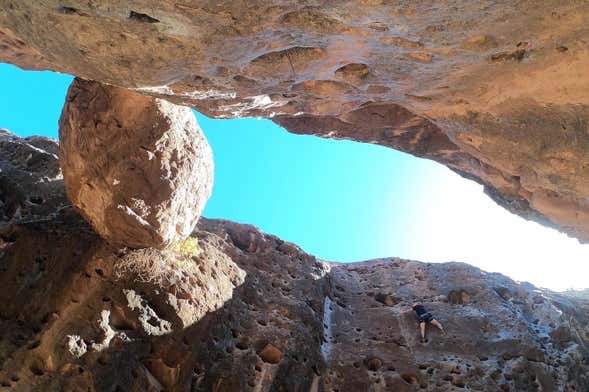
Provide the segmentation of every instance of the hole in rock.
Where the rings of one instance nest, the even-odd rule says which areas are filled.
[[[448,293],[448,294],[447,298],[449,303],[454,305],[457,304],[466,304],[470,302],[470,298],[471,298],[470,294],[465,290],[453,290]]]
[[[273,345],[269,343],[261,350],[258,354],[263,361],[272,364],[278,364],[281,360],[283,353],[278,348]]]
[[[137,329],[137,322],[129,318],[121,307],[115,305],[111,309],[110,320],[110,324],[115,330],[122,331],[129,331]]]
[[[406,383],[411,384],[419,384],[419,380],[417,376],[413,374],[405,373],[401,375],[401,377]]]
[[[372,371],[376,371],[381,368],[381,367],[383,364],[381,359],[377,358],[368,358],[366,361],[366,365],[368,369]]]
[[[36,340],[32,342],[28,345],[28,349],[30,350],[33,350],[39,347],[41,342],[38,340]]]
[[[152,17],[147,14],[138,12],[131,10],[128,18],[135,21],[145,23],[158,23],[161,22],[157,19]]]
[[[70,15],[79,13],[79,10],[76,8],[68,6],[62,6],[57,9],[57,12],[64,14],[68,14]]]
[[[235,344],[235,347],[241,350],[247,350],[249,347],[249,340],[247,339],[243,339],[239,341]]]
[[[31,372],[32,373],[36,376],[42,376],[44,375],[44,371],[39,364],[35,363],[31,364],[30,368],[29,368]]]
[[[380,303],[386,306],[392,306],[396,305],[399,301],[395,298],[389,294],[381,293],[379,293],[375,295],[375,300]]]
[[[34,204],[43,204],[44,202],[44,201],[43,197],[39,196],[36,196],[34,195],[29,197],[29,201]]]
[[[107,354],[106,354],[98,357],[97,361],[100,365],[104,366],[108,365],[108,361]]]

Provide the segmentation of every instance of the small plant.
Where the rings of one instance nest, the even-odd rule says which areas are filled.
[[[184,240],[177,242],[173,247],[174,252],[179,256],[186,258],[193,258],[198,256],[201,250],[198,244],[198,239],[193,237],[189,237]]]

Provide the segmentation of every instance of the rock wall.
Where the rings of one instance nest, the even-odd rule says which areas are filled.
[[[420,2],[347,0],[338,2],[238,1],[199,2],[153,1],[117,2],[0,0],[0,60],[31,69],[47,68],[135,90],[195,108],[208,115],[223,118],[250,116],[271,118],[292,132],[380,144],[443,163],[453,170],[484,185],[489,196],[514,213],[553,226],[583,241],[589,240],[589,185],[588,78],[589,51],[586,40],[589,32],[589,5],[582,1],[429,0]]]
[[[311,365],[322,367],[319,349],[322,333],[321,317],[323,265],[293,246],[255,232],[257,242],[266,247],[265,254],[244,254],[231,241],[231,237],[253,233],[249,227],[221,222],[203,222],[208,228],[195,232],[199,239],[200,254],[192,258],[178,258],[153,251],[116,249],[104,242],[71,210],[51,221],[14,226],[2,233],[0,330],[2,338],[0,352],[0,385],[10,391],[191,391],[212,391],[272,390],[272,385],[283,385],[290,390],[312,382],[314,371]],[[315,274],[319,281],[310,279]]]
[[[42,219],[69,203],[65,196],[62,176],[57,154],[59,147],[57,141],[44,137],[36,136],[21,138],[4,129],[0,129],[0,228],[13,222],[31,219]]]
[[[323,381],[324,385],[337,390],[409,391],[418,390],[444,391],[462,389],[484,391],[567,391],[589,389],[589,379],[571,377],[577,367],[588,367],[587,344],[589,329],[583,326],[587,302],[582,305],[570,299],[537,288],[527,283],[515,283],[503,275],[488,273],[462,263],[432,264],[392,259],[340,265],[332,267],[329,325],[326,358],[329,369]],[[422,345],[414,313],[400,313],[411,301],[420,301],[447,330],[446,337],[429,325],[427,342]]]
[[[295,245],[263,233],[252,226],[217,220],[202,219],[192,236],[198,240],[197,250],[132,250],[107,243],[68,205],[55,211],[49,203],[41,205],[46,209],[33,217],[4,219],[0,234],[0,386],[8,391],[330,391],[449,391],[462,389],[485,391],[580,391],[589,390],[589,301],[570,298],[458,263],[434,264],[390,258],[350,264],[328,263],[307,254]],[[415,315],[402,312],[413,301],[421,301],[447,329],[447,337],[428,329],[429,341],[421,345]],[[14,192],[33,194],[47,185],[38,181],[21,188],[3,188],[0,193],[4,201]],[[13,152],[26,147],[26,141],[9,134]],[[56,167],[57,157],[52,154],[43,166]]]

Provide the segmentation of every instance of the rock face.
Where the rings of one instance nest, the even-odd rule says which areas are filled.
[[[66,211],[51,221],[18,225],[1,235],[5,242],[1,259],[0,328],[2,335],[0,383],[14,391],[80,390],[101,391],[313,391],[450,391],[459,388],[482,391],[581,391],[589,389],[588,303],[567,298],[459,263],[431,264],[392,259],[350,264],[329,264],[315,259],[294,246],[249,227],[228,222],[202,220],[196,233],[202,250],[197,258],[173,262],[170,268],[157,273],[164,278],[143,282],[138,275],[158,271],[149,257],[163,257],[159,254],[123,253],[97,237],[81,219]],[[421,300],[449,332],[446,337],[429,328],[429,342],[421,345],[415,315],[401,312],[412,300]],[[451,303],[452,291],[467,291],[468,302]],[[383,304],[375,299],[382,292],[394,298],[394,304]],[[136,269],[121,268],[130,256]],[[250,249],[243,247],[241,236],[248,236]]]
[[[167,1],[115,2],[2,0],[0,10],[0,60],[35,69],[44,67],[154,95],[195,108],[213,117],[254,116],[272,118],[291,132],[376,143],[440,162],[466,177],[482,183],[492,199],[517,214],[556,227],[584,241],[589,240],[589,134],[587,126],[589,115],[588,75],[589,49],[584,41],[589,33],[589,4],[581,1],[476,1],[461,0],[412,2],[348,0],[337,2],[223,1],[212,3]]]
[[[384,259],[351,264],[327,263],[305,253],[297,246],[260,232],[252,226],[217,220],[202,219],[192,235],[198,239],[199,251],[189,256],[149,249],[131,250],[113,245],[100,238],[72,208],[62,208],[59,212],[27,221],[14,221],[0,230],[0,387],[13,391],[262,391],[452,391],[461,389],[484,391],[589,391],[589,302],[556,294],[460,263],[433,264],[395,259]],[[447,337],[429,328],[429,341],[421,345],[415,315],[401,312],[413,301],[421,301],[447,329]]]
[[[133,247],[150,247],[163,248],[177,240],[186,238],[192,231],[211,193],[213,180],[213,163],[211,150],[190,109],[124,89],[76,79],[70,88],[60,120],[60,155],[68,197],[100,235],[112,242]]]
[[[459,388],[482,391],[559,391],[586,390],[589,386],[589,377],[570,378],[578,366],[585,368],[589,365],[588,328],[578,323],[586,317],[588,302],[582,303],[536,288],[527,283],[517,284],[501,274],[491,274],[461,263],[432,264],[392,259],[332,266],[330,273],[331,295],[326,301],[325,317],[329,327],[323,349],[329,371],[324,382],[332,388],[344,391],[379,390],[406,391],[421,390],[444,391]],[[428,327],[428,342],[421,345],[415,314],[400,313],[412,300],[421,301],[447,331],[447,337],[431,326]],[[386,295],[394,299],[389,305],[378,302],[378,295]]]
[[[45,217],[60,208],[69,204],[63,192],[63,181],[57,157],[58,151],[58,145],[56,141],[45,137],[35,136],[22,139],[6,130],[0,128],[0,228],[15,221],[34,219]]]

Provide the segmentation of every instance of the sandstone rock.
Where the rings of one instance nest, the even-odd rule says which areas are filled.
[[[0,16],[0,59],[26,68],[47,68],[127,88],[194,107],[210,116],[221,118],[251,116],[271,118],[291,132],[375,143],[438,161],[463,176],[483,184],[488,195],[511,212],[556,228],[589,242],[589,165],[587,129],[589,76],[583,71],[589,65],[589,49],[583,40],[589,33],[588,2],[535,2],[515,0],[499,7],[492,1],[454,0],[442,3],[431,1],[409,3],[353,0],[307,3],[273,1],[223,2],[196,5],[189,2],[145,0],[132,6],[124,2],[109,2],[107,6],[75,0],[62,4],[55,1],[5,0]]]
[[[262,350],[259,354],[260,357],[264,362],[272,364],[278,364],[280,361],[282,357],[282,352],[277,348],[271,344],[267,344]]]
[[[265,252],[243,252],[230,239],[240,225],[230,222],[201,219],[196,232],[202,251],[197,260],[166,260],[162,264],[164,279],[149,281],[140,280],[141,268],[154,269],[141,249],[123,253],[97,236],[81,218],[67,219],[61,212],[49,220],[12,225],[10,233],[0,232],[9,245],[1,250],[0,333],[4,341],[0,348],[0,381],[14,391],[79,390],[111,391],[115,390],[230,391],[314,390],[362,391],[366,390],[451,391],[460,388],[485,391],[508,390],[588,390],[587,346],[589,342],[589,302],[518,284],[499,274],[489,274],[461,263],[431,264],[393,259],[347,264],[321,262],[299,250],[279,251],[284,242],[244,225],[241,229],[266,245]],[[429,343],[421,345],[415,316],[400,311],[417,298],[446,326],[448,337],[429,328]],[[400,302],[392,306],[375,306],[370,294],[376,286],[397,296]],[[467,290],[472,300],[459,307],[445,301],[445,292]],[[518,302],[505,302],[493,288],[502,286],[517,294]],[[541,304],[533,301],[540,291],[547,300]]]
[[[339,304],[323,315],[328,318],[326,361],[331,373],[339,375],[328,386],[344,391],[376,389],[375,379],[380,379],[382,390],[429,390],[444,391],[459,388],[488,391],[498,390],[503,383],[508,390],[564,390],[574,384],[568,376],[556,375],[561,369],[558,363],[568,363],[564,367],[569,371],[576,355],[571,352],[573,345],[566,331],[572,331],[566,318],[546,310],[554,305],[563,310],[572,304],[569,299],[550,292],[541,292],[549,297],[551,302],[537,303],[534,299],[540,290],[518,284],[499,274],[489,274],[461,263],[425,264],[392,259],[342,265],[332,264],[329,276],[332,287],[331,296]],[[401,312],[413,301],[421,301],[445,327],[449,335],[444,336],[432,328],[428,329],[429,343],[421,344],[415,315]],[[359,372],[353,364],[359,352],[366,352],[383,362],[375,377]],[[371,306],[368,293],[377,287],[394,293],[402,301],[393,307]],[[497,286],[518,294],[518,301],[507,302],[494,291]],[[587,302],[575,302],[579,311],[589,305]],[[443,293],[452,293],[451,298],[456,298],[456,307]],[[586,340],[584,327],[579,338]],[[584,378],[579,384],[586,388],[587,382]],[[513,374],[521,375],[522,379],[518,381]],[[539,386],[532,387],[536,379]],[[587,348],[579,348],[583,353]]]
[[[323,330],[320,304],[314,311],[310,304],[320,303],[324,295],[323,281],[308,277],[325,275],[326,267],[301,251],[289,257],[277,250],[281,243],[256,231],[256,236],[271,244],[274,250],[263,255],[244,253],[232,244],[224,222],[201,220],[202,229],[196,231],[202,251],[198,260],[174,260],[169,257],[160,264],[166,279],[142,280],[143,272],[154,272],[153,265],[143,252],[139,259],[136,250],[123,253],[97,236],[82,219],[69,220],[59,213],[54,219],[11,227],[10,233],[0,233],[9,243],[0,253],[1,283],[6,289],[0,291],[0,333],[3,343],[0,347],[0,380],[16,391],[79,390],[111,391],[117,390],[143,391],[155,386],[168,391],[209,391],[221,384],[226,391],[250,390],[249,380],[261,385],[261,390],[269,390],[273,384],[310,386],[315,373],[312,367],[322,368],[319,340]],[[278,291],[271,286],[271,277],[286,281]],[[289,267],[300,277],[295,280],[282,274]],[[272,364],[278,364],[274,370],[263,370]],[[260,342],[274,342],[259,348]]]
[[[59,208],[69,204],[63,190],[63,182],[57,154],[59,149],[56,141],[51,139],[37,136],[33,137],[21,138],[4,129],[0,129],[0,228],[9,222],[45,217]]]
[[[213,166],[211,150],[190,109],[119,88],[76,79],[70,88],[60,122],[60,157],[68,196],[74,205],[91,224],[100,235],[111,242],[136,248],[141,247],[163,248],[175,241],[183,239],[191,233],[210,195],[213,181]]]

